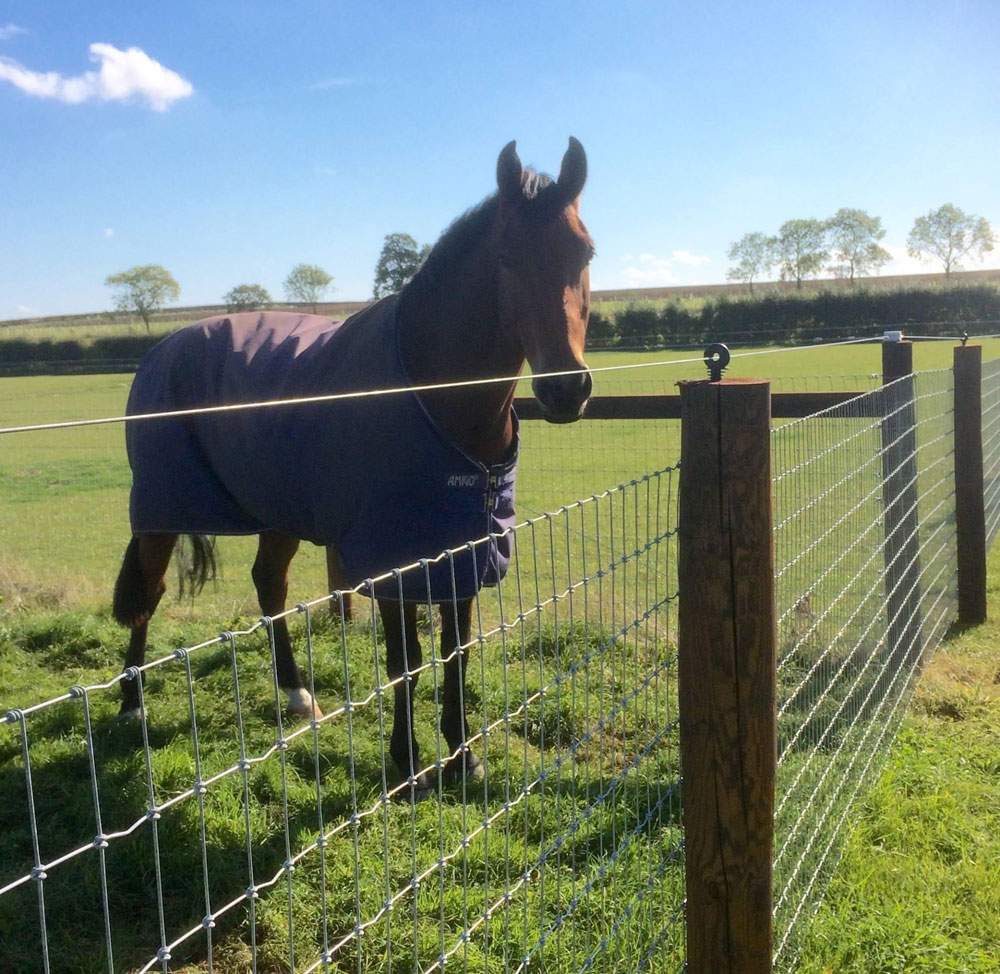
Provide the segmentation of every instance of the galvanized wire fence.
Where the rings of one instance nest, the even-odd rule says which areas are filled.
[[[677,767],[675,653],[671,637],[675,599],[673,469],[669,467],[522,524],[514,531],[512,567],[500,588],[483,591],[475,604],[466,685],[471,747],[482,757],[486,778],[447,786],[437,774],[452,752],[437,730],[445,663],[436,608],[427,605],[420,628],[426,661],[395,680],[386,674],[380,628],[373,617],[348,624],[321,599],[292,609],[293,637],[325,716],[318,721],[288,722],[270,660],[271,619],[162,656],[123,677],[140,681],[144,717],[135,725],[116,720],[120,676],[5,715],[4,816],[22,822],[20,839],[4,858],[0,880],[0,922],[31,915],[34,936],[5,947],[18,971],[64,969],[67,956],[78,970],[165,970],[193,962],[211,970],[433,970],[446,965],[466,970],[654,970],[683,956],[683,879]],[[402,679],[419,680],[413,718],[437,789],[429,800],[413,804],[386,751],[393,687]]]
[[[1000,359],[994,359],[983,363],[982,376],[982,439],[984,474],[984,501],[986,521],[987,549],[991,547],[1000,530]]]
[[[952,372],[948,370],[907,377],[821,414],[781,426],[773,432],[778,633],[778,768],[775,825],[775,953],[778,968],[792,969],[796,940],[818,903],[835,866],[851,810],[880,769],[923,659],[938,644],[954,619],[957,600],[954,497]]]

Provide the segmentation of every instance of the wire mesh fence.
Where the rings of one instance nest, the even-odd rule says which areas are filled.
[[[879,769],[903,713],[919,664],[943,637],[956,613],[952,372],[940,370],[903,379],[819,415],[783,426],[773,433],[778,633],[778,769],[775,826],[775,938],[777,966],[791,970],[797,937],[819,901],[836,862],[849,812]]]
[[[984,476],[984,502],[986,519],[987,549],[991,547],[1000,529],[1000,358],[983,362],[982,377],[982,441]]]
[[[70,690],[56,699],[9,713],[3,718],[5,851],[0,885],[0,924],[30,916],[30,932],[5,947],[14,970],[59,970],[68,956],[79,970],[173,970],[188,962],[216,970],[433,970],[446,965],[466,970],[643,970],[683,956],[683,886],[677,762],[675,652],[671,637],[675,599],[673,469],[665,469],[523,524],[514,531],[512,568],[499,588],[483,590],[474,605],[466,678],[469,746],[481,755],[486,777],[446,784],[443,773],[452,752],[437,728],[448,662],[436,609],[428,604],[419,622],[425,662],[392,679],[380,656],[385,638],[374,616],[347,624],[321,600],[292,610],[294,638],[325,717],[298,724],[285,720],[269,651],[273,620],[168,653],[125,676],[139,681],[144,715],[135,725],[116,720],[119,678]],[[402,679],[418,682],[412,717],[435,788],[429,800],[415,803],[386,753],[393,689]]]

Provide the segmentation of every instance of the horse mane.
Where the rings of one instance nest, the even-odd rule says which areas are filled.
[[[497,218],[499,206],[499,194],[493,193],[458,217],[443,232],[414,276],[402,289],[401,299],[405,301],[407,293],[418,292],[444,279],[451,268],[461,264],[470,252],[490,231]],[[523,172],[521,190],[521,212],[525,217],[547,220],[561,211],[563,202],[555,190],[556,182],[551,176],[526,167]]]

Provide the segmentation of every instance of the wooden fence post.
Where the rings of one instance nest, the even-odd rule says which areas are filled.
[[[884,653],[900,667],[922,654],[918,500],[919,496],[917,452],[915,388],[913,378],[912,343],[907,340],[883,341],[882,352],[884,396],[884,418],[881,425],[882,444],[885,584],[887,620],[887,640]],[[886,673],[890,680],[894,674]]]
[[[959,615],[960,625],[975,625],[986,621],[986,540],[982,432],[982,348],[978,344],[954,347],[954,446]]]
[[[771,971],[773,943],[772,912],[773,813],[776,758],[776,635],[770,443],[770,384],[759,379],[681,382],[682,435],[679,512],[679,695],[687,892],[687,970],[693,974],[759,974]]]

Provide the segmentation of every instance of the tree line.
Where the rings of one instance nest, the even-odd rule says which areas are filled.
[[[755,285],[777,265],[782,281],[793,281],[800,290],[804,281],[825,270],[852,282],[875,272],[892,258],[880,242],[886,234],[879,218],[857,208],[840,208],[830,219],[791,219],[782,224],[775,236],[753,231],[731,245],[726,256],[736,264],[727,273],[727,279],[747,283],[752,298]],[[922,259],[938,259],[942,264],[947,277],[960,268],[965,257],[981,257],[995,248],[995,234],[984,217],[968,214],[950,203],[917,218],[906,241],[909,255]],[[149,330],[150,315],[178,297],[181,288],[167,270],[158,265],[143,265],[109,276],[105,283],[113,290],[116,309],[138,314]],[[399,291],[412,278],[431,249],[429,244],[421,245],[408,233],[387,234],[375,269],[373,297],[378,299]],[[314,314],[319,301],[331,289],[333,278],[322,267],[301,263],[292,269],[283,285],[287,300],[312,305]],[[229,312],[267,308],[272,302],[269,292],[259,284],[238,284],[222,297]]]
[[[990,284],[962,285],[943,287],[915,287],[876,291],[860,288],[835,292],[772,294],[738,298],[724,296],[707,300],[695,310],[673,301],[658,307],[649,305],[632,306],[609,316],[592,310],[587,335],[588,348],[652,348],[697,346],[716,341],[762,345],[773,343],[831,341],[877,335],[886,328],[901,328],[909,334],[959,336],[967,326],[970,331],[987,324],[991,333],[1000,319],[1000,289]]]
[[[755,283],[777,266],[782,281],[793,281],[800,290],[804,280],[814,277],[824,269],[838,277],[852,281],[877,271],[892,258],[880,242],[886,234],[880,219],[860,209],[841,208],[829,220],[795,219],[786,221],[773,237],[759,232],[748,233],[730,246],[726,256],[736,264],[727,273],[727,279],[747,283],[752,297]],[[907,250],[910,256],[923,260],[936,259],[942,262],[946,277],[962,267],[961,261],[970,256],[978,258],[993,250],[996,241],[994,232],[985,218],[969,214],[949,203],[917,218],[907,239]]]
[[[107,277],[104,283],[111,288],[116,310],[138,314],[149,332],[151,316],[167,304],[179,300],[180,287],[169,271],[159,265],[137,265],[127,270]],[[430,250],[430,245],[419,246],[413,237],[403,232],[386,235],[375,271],[374,295],[377,299],[400,290],[415,273]],[[316,314],[317,305],[332,286],[333,277],[319,266],[301,263],[293,268],[282,284],[287,301],[310,304]],[[259,284],[238,284],[222,297],[229,313],[268,308],[273,302],[268,290]]]

